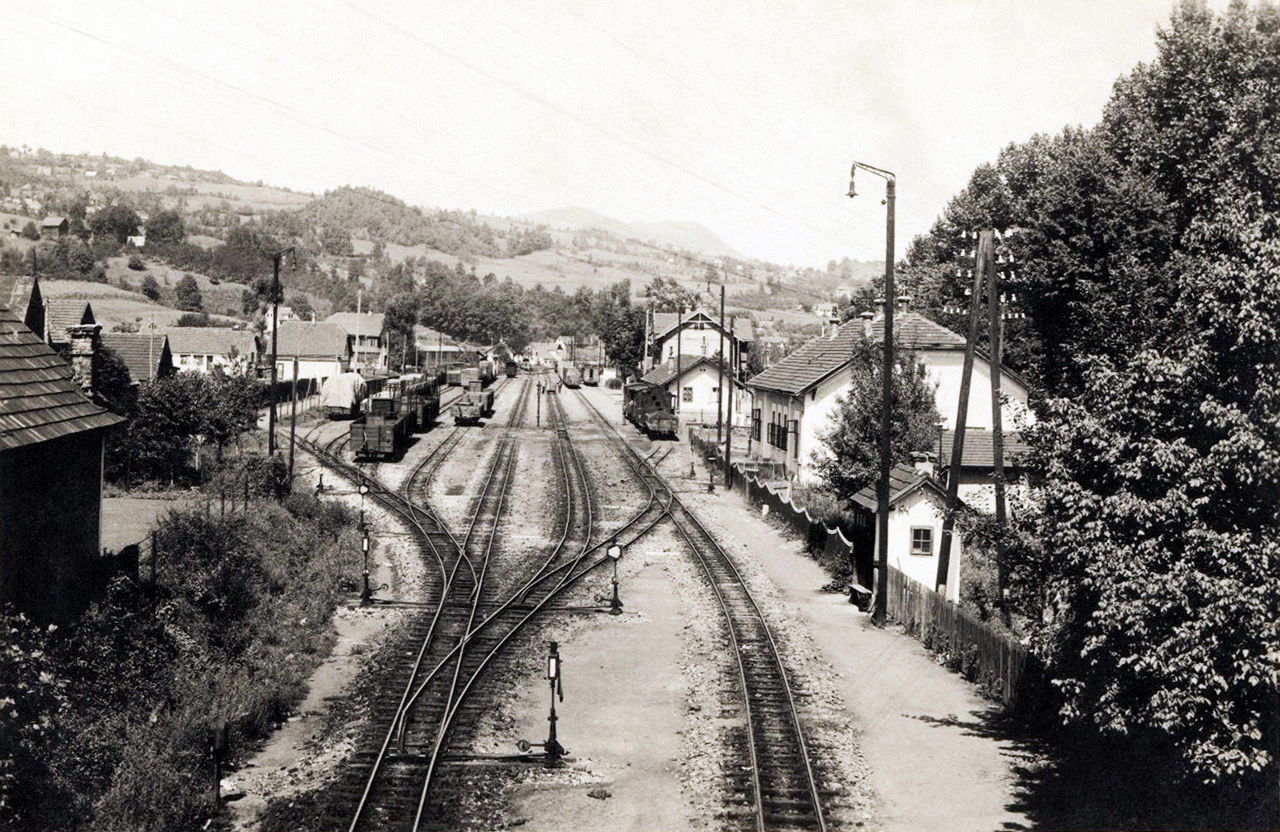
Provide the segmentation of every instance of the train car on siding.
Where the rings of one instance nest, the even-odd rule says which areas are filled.
[[[651,437],[676,438],[679,428],[678,419],[672,410],[670,400],[670,393],[663,387],[645,382],[639,381],[624,385],[624,417],[638,428]]]

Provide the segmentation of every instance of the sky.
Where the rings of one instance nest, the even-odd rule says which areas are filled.
[[[120,156],[224,171],[234,177],[318,193],[346,184],[374,186],[416,205],[509,215],[568,206],[587,207],[624,221],[696,221],[743,254],[784,264],[823,265],[831,258],[882,259],[885,247],[882,181],[859,174],[857,199],[847,199],[849,166],[855,158],[897,174],[896,252],[929,228],[974,169],[1012,142],[1098,120],[1116,78],[1156,55],[1155,32],[1171,16],[1172,0],[846,0],[842,2],[594,0],[406,0],[283,0],[210,3],[137,0],[106,2],[0,3],[5,40],[0,62],[0,143]]]

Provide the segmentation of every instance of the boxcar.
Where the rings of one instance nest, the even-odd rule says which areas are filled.
[[[482,360],[477,364],[478,378],[483,385],[487,386],[495,380],[496,376],[496,370],[494,362],[487,360]]]
[[[518,367],[517,363],[514,359],[510,359],[505,362],[505,377],[512,378],[516,377]]]
[[[481,418],[493,415],[494,391],[484,389],[478,380],[471,384],[463,395],[450,408],[456,425],[473,425],[478,423]]]
[[[598,386],[600,379],[601,369],[598,365],[592,364],[583,365],[581,372],[582,383],[591,386]]]
[[[403,448],[410,433],[408,418],[397,412],[397,400],[389,393],[382,393],[369,399],[369,411],[352,423],[350,430],[350,445],[356,458],[373,459],[391,459]]]
[[[582,377],[578,369],[571,364],[567,363],[562,365],[560,373],[562,381],[565,387],[572,388],[577,388],[581,386],[582,381]]]
[[[446,370],[447,385],[452,386],[462,386],[462,376],[463,368],[459,367],[451,367]]]

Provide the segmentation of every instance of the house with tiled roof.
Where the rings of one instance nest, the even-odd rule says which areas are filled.
[[[209,373],[217,369],[229,374],[244,375],[257,366],[260,352],[259,340],[254,332],[223,327],[171,327],[165,330],[173,360],[178,371]]]
[[[325,323],[335,324],[343,329],[351,340],[353,369],[362,368],[368,370],[381,371],[386,369],[388,358],[388,345],[385,318],[385,314],[369,312],[337,312],[325,319]]]
[[[865,342],[883,343],[883,316],[863,316],[808,342],[746,382],[753,395],[749,456],[777,464],[787,475],[808,483],[815,478],[815,455],[826,453],[821,439],[831,430],[840,400],[851,389],[851,364],[854,345]],[[943,429],[955,428],[966,339],[915,312],[906,311],[895,316],[895,349],[912,353],[924,365],[928,379],[936,385],[935,396]],[[993,426],[989,361],[980,353],[973,367],[966,420],[968,426],[990,430]],[[1010,430],[1032,417],[1027,407],[1029,387],[1019,374],[1002,367],[1000,378],[1004,403],[1001,408],[1003,426]]]
[[[725,327],[721,329],[718,315],[700,309],[683,312],[650,312],[646,320],[646,338],[645,369],[651,369],[658,364],[674,361],[677,352],[687,356],[708,356],[723,355],[741,376],[743,354],[756,337],[751,319],[732,316],[726,318]]]
[[[277,379],[283,381],[294,380],[293,369],[296,358],[299,380],[314,379],[321,383],[327,378],[348,371],[351,365],[352,343],[345,330],[335,323],[288,320],[280,322],[276,350],[276,367]],[[263,348],[264,356],[269,358],[272,346],[269,332],[264,338]]]
[[[71,362],[56,353],[11,310],[0,306],[0,603],[8,603],[40,620],[67,620],[82,608],[91,594],[100,550],[100,516],[104,438],[109,430],[124,421],[91,400],[93,355],[98,331],[97,324],[75,328]]]
[[[0,275],[0,306],[5,306],[21,319],[25,325],[39,336],[43,336],[44,319],[45,315],[43,294],[40,288],[38,277],[27,275]]]
[[[935,587],[947,495],[933,475],[931,463],[925,463],[916,468],[898,464],[890,470],[890,483],[887,548],[889,567],[929,587]],[[855,560],[871,563],[878,548],[879,525],[875,517],[877,510],[877,484],[873,483],[855,494],[851,501],[853,510],[864,514],[873,533],[860,542],[864,549],[855,552]],[[945,597],[953,602],[958,602],[963,553],[962,535],[954,534],[951,543]]]
[[[995,468],[994,435],[991,430],[981,427],[966,427],[959,472],[958,493],[960,499],[970,507],[989,513],[994,512],[995,492]],[[1007,494],[1027,494],[1027,483],[1029,446],[1019,431],[1002,431],[1002,449],[1003,471]],[[950,475],[951,459],[956,433],[953,429],[940,430],[934,451],[937,455],[940,481],[946,483]]]
[[[125,365],[129,371],[132,382],[136,384],[170,376],[175,372],[168,336],[162,332],[152,333],[134,333],[113,332],[101,334],[102,346],[112,351]]]
[[[57,239],[66,235],[69,229],[69,221],[64,217],[55,215],[51,215],[43,218],[40,223],[39,230],[42,239]]]
[[[642,381],[666,389],[672,406],[681,424],[716,424],[718,408],[721,419],[728,421],[730,414],[730,403],[732,398],[734,423],[745,423],[745,419],[739,417],[744,408],[749,408],[750,396],[740,381],[735,383],[727,363],[723,371],[714,357],[684,355],[679,359],[660,364],[642,376]]]

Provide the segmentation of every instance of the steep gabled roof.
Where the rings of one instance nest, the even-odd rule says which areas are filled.
[[[42,218],[40,225],[45,228],[55,228],[60,227],[63,223],[67,222],[66,218],[58,215],[50,215]]]
[[[102,345],[116,354],[128,368],[132,380],[138,383],[151,380],[169,373],[172,369],[172,358],[167,335],[163,333],[127,333],[113,332],[101,334]]]
[[[171,352],[177,354],[189,354],[228,355],[233,348],[239,356],[250,356],[257,353],[256,338],[253,332],[246,330],[237,330],[225,327],[170,327],[165,330],[168,337]]]
[[[82,393],[79,386],[73,379],[70,365],[39,338],[7,307],[0,306],[0,450],[21,447],[85,431],[107,428],[120,423],[123,419],[98,406]]]
[[[706,356],[687,356],[679,356],[679,361],[669,361],[655,367],[642,377],[642,381],[664,387],[679,376],[686,374],[704,363],[714,367],[718,366],[715,360]],[[677,371],[677,362],[680,367]]]
[[[329,315],[323,322],[337,325],[348,335],[355,335],[359,333],[361,337],[371,337],[380,336],[385,328],[385,314],[368,312],[361,313],[351,312],[340,312]]]
[[[846,366],[850,362],[854,345],[865,340],[863,320],[855,319],[840,326],[834,335],[813,339],[748,381],[747,386],[796,395],[802,393]],[[894,340],[898,349],[963,349],[965,344],[963,337],[915,312],[905,312],[895,316]],[[884,331],[883,317],[871,322],[871,343],[882,343]]]
[[[50,299],[45,302],[46,316],[46,339],[53,344],[70,344],[70,327],[82,324],[94,324],[96,320],[90,303],[82,299]]]
[[[277,352],[277,356],[286,356],[340,358],[349,354],[348,345],[348,336],[345,330],[336,324],[327,322],[314,323],[302,321],[280,321],[279,326]],[[266,349],[270,349],[270,338],[268,334]]]
[[[685,312],[682,319],[679,313],[669,312],[653,312],[653,337],[657,340],[662,340],[670,333],[674,331],[678,323],[682,321],[686,323],[700,316],[718,327],[718,313],[714,315],[702,309],[698,309]],[[754,325],[750,318],[734,316],[732,329],[735,337],[741,341],[750,342],[754,340]],[[726,333],[730,328],[730,322],[726,317]]]
[[[897,464],[890,471],[890,496],[889,503],[891,507],[907,496],[921,489],[929,489],[945,499],[946,493],[934,480],[921,474],[914,469],[905,465]],[[877,483],[873,482],[856,493],[852,498],[853,503],[874,513],[877,509]]]

